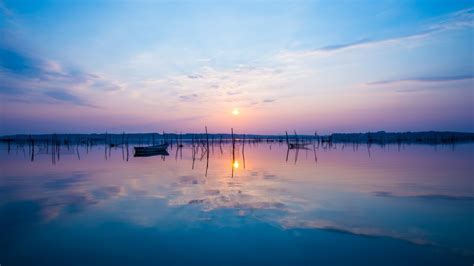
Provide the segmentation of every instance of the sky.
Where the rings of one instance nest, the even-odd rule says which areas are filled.
[[[0,0],[0,134],[127,132],[203,132],[206,125],[210,132],[230,132],[230,128],[242,133],[283,134],[287,130],[305,134],[341,132],[394,131],[418,131],[433,130],[474,132],[474,3],[470,1],[362,1],[87,1],[52,1]]]

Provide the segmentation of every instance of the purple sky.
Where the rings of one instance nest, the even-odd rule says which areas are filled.
[[[147,132],[152,131],[183,132],[202,131],[207,124],[211,132],[229,132],[232,126],[238,132],[279,134],[295,129],[300,133],[362,132],[369,131],[421,131],[425,130],[474,131],[474,9],[471,1],[431,1],[419,6],[416,2],[358,1],[346,3],[335,1],[310,2],[284,1],[271,3],[186,1],[177,3],[153,2],[80,1],[76,2],[52,1],[0,1],[0,134],[35,133]],[[239,109],[239,115],[231,114],[234,109]]]

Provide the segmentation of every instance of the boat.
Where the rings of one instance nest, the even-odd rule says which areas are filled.
[[[135,155],[141,155],[154,154],[158,154],[166,151],[169,145],[168,143],[164,143],[164,144],[155,145],[151,146],[139,147],[134,147],[135,153]]]

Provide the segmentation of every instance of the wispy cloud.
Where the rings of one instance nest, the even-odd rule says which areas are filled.
[[[242,94],[242,92],[240,91],[229,91],[228,90],[227,95],[231,95],[230,96]]]
[[[274,101],[273,95],[280,93],[275,89],[281,87],[279,84],[283,82],[288,82],[290,75],[282,72],[270,67],[238,66],[234,68],[222,69],[207,67],[203,67],[194,71],[193,75],[170,75],[163,79],[149,80],[138,85],[142,87],[142,92],[151,96],[145,99],[151,101],[156,97],[161,97],[170,96],[178,94],[178,100],[182,103],[193,102],[221,104],[231,102],[239,106],[248,106],[249,104],[268,103]]]
[[[469,8],[454,12],[445,16],[438,22],[430,26],[430,29],[435,30],[448,30],[464,28],[474,28],[474,7]]]
[[[69,103],[81,106],[87,106],[92,107],[94,106],[88,103],[83,99],[69,92],[60,90],[54,90],[52,91],[48,91],[44,92],[44,95],[48,96],[54,99],[67,103]]]
[[[185,102],[197,100],[199,97],[198,95],[194,93],[194,94],[183,95],[179,96],[180,100],[185,101]]]
[[[332,45],[320,48],[316,50],[325,51],[331,51],[343,49],[348,48],[355,46],[366,44],[372,42],[374,42],[368,39],[361,39],[363,40],[352,42],[353,43],[342,44]]]
[[[4,43],[0,43],[0,56],[2,59],[0,62],[0,94],[25,97],[31,95],[42,95],[57,100],[61,102],[75,105],[92,107],[95,106],[88,101],[85,96],[78,95],[78,91],[83,94],[88,92],[99,91],[108,91],[119,90],[120,86],[97,75],[88,73],[72,67],[66,67],[55,61],[31,55],[31,53],[19,49],[15,49]],[[36,99],[35,103],[41,101],[41,99]]]
[[[351,50],[372,48],[382,46],[400,44],[420,40],[426,38],[430,36],[434,33],[434,29],[429,31],[421,32],[413,34],[382,39],[365,39],[358,41],[343,44],[339,44],[331,45],[312,50],[290,51],[284,51],[277,55],[277,59],[278,58],[282,60],[293,60],[301,58],[315,57],[334,54],[340,52]]]
[[[427,239],[422,235],[416,235],[403,233],[384,229],[380,228],[368,227],[361,227],[349,226],[336,223],[332,221],[329,221],[317,219],[313,220],[295,219],[291,217],[286,218],[279,221],[283,228],[288,229],[317,229],[354,235],[358,236],[373,237],[386,237],[406,241],[414,244],[425,245],[433,245],[433,242]]]
[[[408,195],[397,195],[390,192],[384,191],[377,191],[373,193],[374,195],[379,197],[400,198],[412,198],[430,200],[445,200],[466,201],[473,201],[474,197],[470,196],[445,195],[441,194],[430,194]]]
[[[119,90],[122,87],[114,82],[95,74],[84,71],[71,65],[66,65],[45,56],[40,52],[32,48],[19,37],[24,35],[24,28],[22,25],[22,20],[0,0],[0,13],[4,14],[6,26],[5,28],[0,29],[0,34],[5,38],[0,38],[0,94],[8,96],[8,101],[21,101],[23,103],[59,103],[90,107],[97,107],[92,102],[90,94],[95,92]]]
[[[192,79],[196,79],[203,78],[203,76],[198,74],[193,74],[195,75],[188,75],[188,78]]]
[[[420,40],[431,37],[433,35],[441,32],[465,28],[474,28],[474,8],[469,8],[455,12],[443,17],[437,22],[430,25],[423,30],[414,33],[384,38],[376,38],[372,39],[366,38],[352,42],[330,45],[315,49],[295,51],[282,51],[277,57],[283,60],[290,60],[294,59],[318,56],[327,55],[348,50],[358,49],[362,49],[381,46],[399,44]]]
[[[366,83],[369,85],[376,85],[387,84],[405,82],[443,82],[458,81],[465,80],[474,79],[474,75],[473,74],[470,74],[466,75],[446,76],[420,77],[416,77],[403,79],[385,80],[378,81]]]

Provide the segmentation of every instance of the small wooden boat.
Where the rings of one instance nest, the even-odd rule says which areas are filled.
[[[169,145],[168,143],[164,143],[164,144],[150,146],[140,147],[134,147],[135,153],[135,154],[140,153],[138,154],[154,153],[166,151]]]

